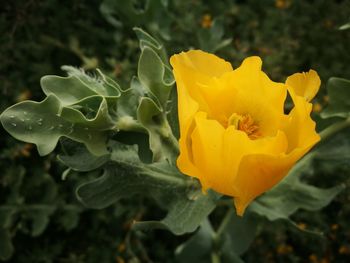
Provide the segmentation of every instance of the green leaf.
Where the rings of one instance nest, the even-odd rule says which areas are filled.
[[[96,156],[90,153],[84,145],[67,139],[68,140],[60,140],[65,153],[57,156],[60,161],[67,166],[74,170],[83,172],[90,171],[96,169],[106,163],[110,158],[110,154],[100,156]]]
[[[152,36],[142,29],[137,27],[132,28],[135,32],[139,40],[140,48],[142,50],[148,47],[155,51],[161,59],[163,63],[164,64],[168,66],[169,66],[169,62],[167,54],[165,49],[164,46],[155,39]]]
[[[208,219],[205,219],[200,226],[198,230],[195,234],[184,243],[177,247],[175,251],[176,261],[179,262],[205,263],[207,262],[210,263],[211,259],[210,254],[212,249],[213,243],[213,237],[215,236],[215,232],[212,227]]]
[[[64,206],[60,208],[60,212],[58,218],[56,218],[67,232],[73,229],[77,226],[79,222],[79,218],[80,212],[84,211],[83,210],[82,207],[73,205],[64,205]]]
[[[61,66],[62,70],[66,71],[69,76],[74,77],[80,80],[84,85],[84,86],[93,91],[96,95],[100,95],[106,97],[119,97],[120,95],[120,89],[121,91],[119,84],[107,76],[102,73],[99,69],[96,69],[96,72],[94,77],[87,75],[84,71],[71,66]]]
[[[143,129],[139,122],[137,118],[137,109],[139,105],[141,98],[146,94],[142,86],[137,77],[133,77],[131,83],[130,88],[122,92],[122,96],[118,100],[117,110],[116,114],[117,118],[115,125],[119,130],[126,131],[139,131],[143,132]]]
[[[315,160],[315,164],[313,166],[316,172],[322,172],[328,174],[332,174],[337,173],[337,169],[338,169],[344,166],[350,168],[350,146],[349,133],[350,129],[348,128],[334,135],[323,143],[321,142],[312,154]]]
[[[41,102],[25,101],[14,105],[3,112],[0,117],[2,124],[7,132],[17,139],[23,141],[36,144],[40,155],[46,155],[54,150],[60,137],[64,136],[85,144],[90,151],[97,155],[107,154],[105,143],[107,133],[93,127],[93,123],[100,121],[100,112],[95,119],[89,120],[76,109],[63,110],[59,100],[55,95],[49,95],[46,99]],[[100,109],[103,115],[104,102],[102,101]]]
[[[138,150],[138,154],[140,158],[141,161],[145,163],[150,163],[152,162],[153,154],[149,146],[149,138],[148,134],[144,133],[132,132],[126,132],[120,131],[112,138],[119,142],[128,145],[135,145],[136,143]]]
[[[327,87],[329,98],[329,106],[320,114],[324,118],[335,117],[350,118],[350,80],[339,78],[332,77],[328,80]]]
[[[41,235],[48,225],[50,216],[55,212],[56,208],[53,206],[29,206],[29,209],[24,210],[24,216],[30,220],[31,224],[31,235],[34,237]]]
[[[228,254],[232,252],[236,255],[240,256],[247,251],[253,241],[254,241],[257,231],[258,220],[256,220],[256,215],[249,213],[245,214],[244,217],[237,216],[236,213],[232,213],[230,220],[223,232],[224,237],[223,240],[223,251],[227,250]]]
[[[12,226],[13,220],[13,216],[16,214],[17,210],[15,207],[11,206],[2,205],[1,207],[0,205],[0,227],[6,228],[10,228]]]
[[[176,89],[173,89],[170,96],[170,100],[168,106],[168,107],[166,110],[167,118],[173,134],[175,137],[175,138],[179,139],[180,135],[179,127],[178,112],[178,100],[177,93]]]
[[[189,193],[185,192],[185,191],[177,193],[173,198],[174,200],[168,204],[170,207],[168,213],[164,219],[160,221],[160,225],[156,226],[154,224],[153,228],[164,228],[169,230],[173,233],[177,235],[181,235],[186,233],[190,233],[196,230],[206,217],[213,211],[216,206],[216,202],[221,196],[212,191],[208,191],[208,193],[204,194],[201,191],[201,189],[197,189],[190,194],[195,197],[192,199],[188,197]],[[148,229],[147,223],[147,222],[135,223],[135,229]]]
[[[145,27],[149,30],[154,34],[160,35],[163,39],[169,40],[171,35],[171,23],[173,20],[167,9],[168,6],[167,1],[161,0],[153,0],[133,2],[131,1],[126,1],[116,2],[112,0],[104,0],[100,8],[102,14],[106,19],[109,22],[116,27],[119,28],[123,26],[129,26],[130,28],[134,26],[140,26]]]
[[[213,257],[218,259],[222,262],[243,263],[238,254],[237,251],[242,251],[242,248],[246,249],[248,238],[249,240],[249,245],[252,239],[251,236],[251,231],[247,229],[246,222],[241,217],[237,223],[234,218],[230,217],[233,221],[233,223],[230,222],[233,229],[229,227],[224,231],[228,232],[224,235],[224,239],[218,240],[217,234],[213,229],[208,219],[205,220],[201,225],[198,231],[189,239],[178,247],[176,249],[175,254],[177,262],[186,262],[199,263],[212,262]],[[231,229],[235,232],[230,233]],[[246,230],[250,231],[247,233],[244,231]],[[243,220],[245,223],[241,224]],[[255,225],[253,229],[256,229]],[[247,235],[248,233],[248,237],[244,237]],[[243,244],[240,243],[241,240]]]
[[[84,99],[75,104],[70,107],[66,107],[62,108],[60,116],[64,119],[68,121],[77,125],[86,127],[97,130],[108,130],[113,128],[115,124],[115,119],[112,118],[113,113],[114,112],[110,113],[107,101],[104,97],[100,96],[91,96]]]
[[[347,23],[339,27],[339,30],[345,30],[350,29],[350,22],[348,23]]]
[[[68,77],[53,76],[49,75],[41,78],[41,86],[44,93],[48,96],[53,93],[60,101],[63,106],[67,106],[76,103],[84,98],[96,95],[100,95],[106,97],[113,97],[118,98],[120,95],[120,88],[118,84],[106,76],[99,70],[96,71],[98,75],[95,77],[91,77],[80,70],[76,68],[69,66],[62,66],[62,69],[68,73]]]
[[[9,231],[5,229],[1,228],[0,229],[0,260],[9,260],[14,252],[14,248],[11,241],[11,237]]]
[[[201,29],[197,31],[197,36],[199,43],[199,47],[203,50],[209,52],[214,53],[232,43],[232,39],[230,38],[224,39],[224,27],[222,19],[215,19],[212,26],[208,29]]]
[[[155,194],[155,191],[151,191],[146,187],[152,187],[159,191],[166,189],[170,190],[175,189],[179,186],[184,187],[186,186],[185,179],[180,174],[176,174],[171,173],[171,167],[167,166],[167,169],[161,170],[159,171],[160,164],[150,165],[143,164],[139,159],[137,145],[126,145],[116,142],[115,143],[112,150],[111,159],[113,162],[107,164],[103,169],[103,174],[96,179],[80,186],[77,190],[78,197],[82,200],[83,203],[89,207],[96,208],[103,208],[108,206],[125,197],[128,197],[137,193],[141,193],[146,191]]]
[[[211,191],[207,194],[203,194],[197,181],[181,174],[173,167],[164,162],[163,163],[145,164],[140,162],[138,155],[138,150],[136,146],[130,146],[121,144],[116,142],[112,147],[111,162],[104,166],[102,176],[99,177],[78,187],[77,192],[78,198],[87,206],[93,208],[103,208],[114,203],[123,198],[127,198],[137,194],[146,194],[152,197],[162,206],[168,210],[167,216],[161,221],[142,222],[135,225],[135,229],[158,228],[168,229],[175,234],[181,234],[194,231],[207,215],[215,208],[216,202],[219,196]]]
[[[47,96],[54,94],[60,101],[63,106],[71,105],[77,102],[86,97],[97,95],[94,91],[89,88],[75,76],[64,77],[56,76],[45,76],[41,78],[41,85],[42,89]]]
[[[140,57],[138,67],[138,77],[143,87],[149,92],[157,98],[161,106],[166,104],[173,86],[174,80],[170,68],[164,65],[162,61],[156,52],[147,46],[142,50]]]
[[[138,118],[140,122],[147,130],[149,134],[149,141],[150,147],[153,153],[153,161],[158,161],[167,160],[173,163],[177,156],[178,156],[177,141],[173,134],[168,122],[165,114],[156,104],[152,99],[145,97],[141,101],[138,110]]]

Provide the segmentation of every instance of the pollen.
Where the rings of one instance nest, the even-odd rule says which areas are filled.
[[[259,131],[259,127],[251,116],[250,114],[238,115],[240,114],[233,113],[229,119],[228,122],[228,126],[232,125],[237,129],[242,131],[246,133],[250,139],[254,140],[259,138],[260,136],[261,138],[261,132]]]
[[[248,114],[244,115],[243,115],[241,120],[239,122],[238,129],[245,132],[251,140],[252,139],[258,139],[261,135],[260,130],[259,132],[259,127],[254,121],[252,117]]]

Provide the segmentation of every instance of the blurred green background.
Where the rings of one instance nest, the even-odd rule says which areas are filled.
[[[324,84],[330,76],[350,78],[350,30],[339,30],[340,26],[350,21],[350,1],[302,0],[235,1],[165,0],[88,0],[16,0],[2,3],[0,9],[0,111],[19,101],[27,99],[40,100],[44,97],[40,89],[40,77],[50,74],[61,74],[60,65],[73,65],[89,70],[98,67],[115,79],[124,87],[128,87],[131,77],[136,74],[139,51],[138,41],[132,29],[135,25],[143,28],[165,45],[169,55],[192,48],[200,49],[215,53],[238,66],[244,57],[251,55],[260,55],[264,62],[264,69],[274,81],[283,81],[291,74],[312,68],[317,70]],[[72,175],[62,181],[62,173],[65,169],[56,159],[54,154],[41,159],[32,145],[21,143],[12,138],[1,128],[0,147],[0,260],[11,262],[119,262],[176,262],[173,250],[189,236],[176,237],[165,231],[155,231],[131,235],[130,228],[133,221],[163,215],[151,200],[136,196],[103,210],[87,210],[75,199],[75,186],[84,179],[82,175]],[[342,182],[347,183],[347,189],[328,207],[317,213],[300,212],[292,217],[301,229],[305,228],[323,232],[323,236],[304,233],[282,222],[272,223],[259,230],[259,236],[242,258],[247,262],[348,262],[350,255],[350,228],[348,221],[350,216],[349,163],[341,163],[331,177],[320,174],[308,179],[317,185],[326,187]],[[318,112],[327,105],[326,91],[323,83],[314,108],[314,117],[318,119]]]

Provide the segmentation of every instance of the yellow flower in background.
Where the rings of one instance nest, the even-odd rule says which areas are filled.
[[[201,27],[204,28],[209,28],[211,27],[213,22],[212,19],[211,15],[210,14],[206,14],[202,16],[201,23]]]
[[[280,9],[285,9],[289,8],[291,4],[291,0],[275,0],[275,6]]]
[[[315,124],[309,116],[313,106],[309,102],[316,94],[320,85],[320,80],[316,72],[311,70],[307,73],[298,73],[289,77],[285,83],[274,82],[261,70],[262,62],[259,57],[247,57],[239,67],[233,71],[231,64],[216,56],[199,50],[194,50],[174,55],[170,59],[177,85],[180,132],[180,154],[177,161],[177,166],[183,173],[199,179],[204,191],[210,188],[222,194],[234,197],[234,201],[237,213],[241,216],[248,205],[252,200],[278,183],[288,172],[291,168],[320,138],[315,129]],[[284,107],[288,91],[294,103],[294,107],[289,114],[284,114]]]

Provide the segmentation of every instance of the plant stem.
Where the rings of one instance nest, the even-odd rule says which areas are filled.
[[[164,124],[163,128],[160,131],[161,136],[170,144],[173,150],[176,154],[179,154],[179,144],[177,139],[174,135],[171,127],[169,123],[165,114],[163,116]]]
[[[211,263],[220,263],[221,262],[220,257],[215,251],[211,253]]]
[[[345,128],[350,127],[350,118],[349,118],[344,121],[337,122],[324,129],[324,130],[319,133],[320,136],[322,141],[323,141],[329,138],[336,133]]]
[[[221,262],[220,258],[220,254],[218,253],[217,248],[218,247],[222,237],[228,225],[232,219],[233,215],[235,214],[235,210],[231,207],[230,206],[224,217],[216,233],[213,238],[213,250],[211,254],[211,262],[214,263],[219,263]]]
[[[144,175],[148,176],[157,180],[158,180],[169,183],[170,184],[177,187],[184,187],[186,188],[193,184],[191,180],[184,176],[179,176],[176,174],[167,173],[163,171],[158,171],[154,169],[150,168],[144,168],[145,172]]]
[[[227,226],[230,222],[231,221],[233,216],[235,212],[233,208],[229,208],[229,209],[226,214],[221,223],[216,233],[216,239],[219,239],[223,234]]]
[[[179,152],[179,146],[177,138],[174,136],[172,132],[171,131],[170,137],[169,135],[168,140],[172,146],[174,151],[178,154]]]

